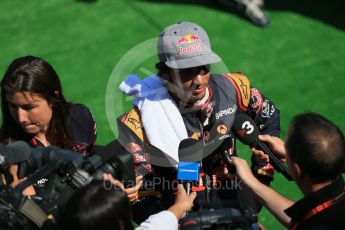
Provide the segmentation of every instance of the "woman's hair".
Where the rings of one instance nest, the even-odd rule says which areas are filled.
[[[47,101],[52,107],[52,117],[46,132],[46,138],[50,144],[69,149],[72,149],[73,142],[67,126],[67,119],[71,105],[71,103],[67,102],[63,96],[62,87],[58,76],[55,71],[49,63],[40,58],[32,56],[26,56],[15,59],[10,65],[1,81],[1,96],[2,116],[3,120],[1,128],[1,137],[2,141],[10,138],[16,140],[24,140],[29,141],[32,137],[21,128],[11,116],[9,106],[6,99],[6,95],[11,96],[18,92],[27,92],[39,95]]]
[[[131,220],[131,212],[129,202],[127,196],[124,192],[109,181],[93,180],[91,183],[76,191],[70,198],[66,204],[62,213],[61,224],[63,229],[70,230],[92,230],[96,229],[109,230],[130,230],[134,229]]]

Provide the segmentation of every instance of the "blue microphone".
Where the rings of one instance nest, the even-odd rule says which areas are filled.
[[[177,178],[184,185],[186,189],[187,194],[189,195],[191,191],[191,188],[199,179],[200,163],[203,157],[204,151],[204,146],[202,141],[199,141],[192,138],[188,138],[181,141],[179,145],[178,154],[179,158]]]

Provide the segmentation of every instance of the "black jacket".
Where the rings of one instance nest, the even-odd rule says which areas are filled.
[[[292,218],[292,225],[291,229],[344,229],[345,220],[344,216],[345,210],[345,192],[344,188],[345,184],[341,175],[336,181],[320,190],[310,194],[306,196],[287,209],[285,211],[288,216]]]

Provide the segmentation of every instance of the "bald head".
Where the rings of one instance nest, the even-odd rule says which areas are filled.
[[[307,113],[296,116],[293,120],[288,132],[286,143],[286,148],[291,160],[297,163],[301,167],[302,173],[308,176],[315,181],[320,181],[333,180],[339,175],[340,175],[344,167],[345,156],[344,137],[342,132],[331,122],[318,114],[310,113]]]

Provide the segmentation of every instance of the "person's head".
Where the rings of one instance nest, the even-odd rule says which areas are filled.
[[[26,56],[15,59],[8,68],[1,82],[1,93],[2,113],[3,121],[1,129],[2,133],[2,138],[24,139],[28,139],[43,133],[46,137],[50,144],[56,145],[62,147],[67,147],[70,145],[68,132],[66,128],[66,122],[69,104],[64,98],[60,81],[58,76],[52,66],[41,58],[30,56]]]
[[[73,230],[77,229],[82,230],[91,230],[95,229],[110,230],[129,230],[133,229],[131,221],[131,212],[129,202],[126,194],[119,188],[107,181],[94,180],[89,184],[75,192],[70,198],[66,204],[62,214],[62,218],[61,221],[64,228],[62,229]]]
[[[167,84],[167,88],[177,100],[181,100],[192,104],[201,99],[205,96],[209,78],[210,78],[210,64],[219,62],[221,60],[216,54],[212,52],[208,36],[204,29],[198,25],[190,22],[179,22],[164,29],[159,36],[157,45],[159,61],[156,66],[159,72],[158,75],[163,79],[172,84]]]
[[[294,117],[288,131],[285,146],[287,153],[287,162],[290,170],[298,165],[299,177],[308,176],[314,183],[329,181],[336,179],[340,175],[344,167],[345,155],[345,151],[344,136],[340,129],[336,127],[333,123],[318,114],[310,113],[306,113]]]

